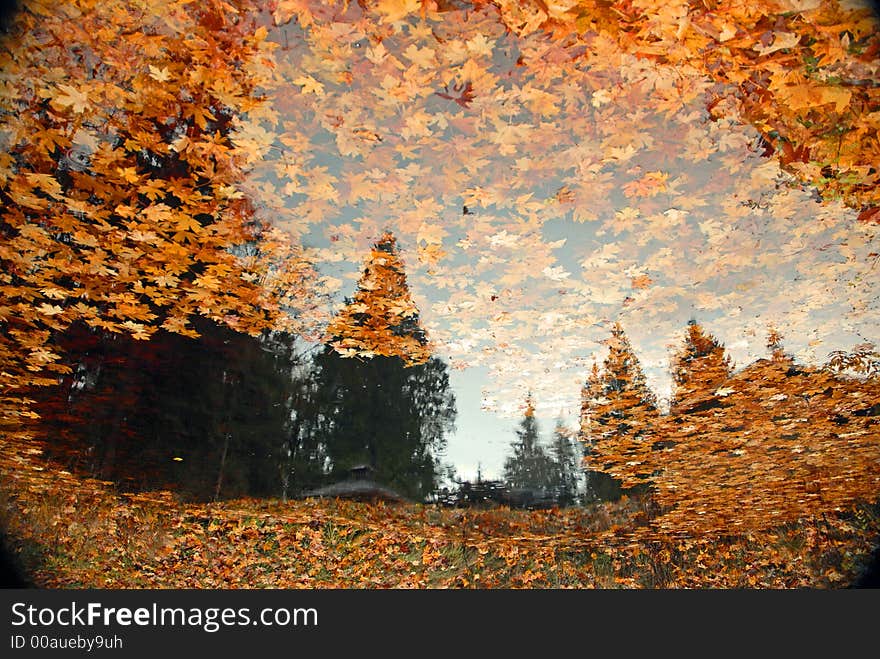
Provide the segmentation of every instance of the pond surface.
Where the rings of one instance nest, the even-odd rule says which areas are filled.
[[[315,271],[303,331],[256,339],[207,320],[195,321],[200,340],[164,333],[144,342],[73,323],[53,339],[74,367],[60,386],[37,395],[44,426],[68,464],[144,488],[173,482],[201,498],[244,495],[294,496],[343,479],[366,464],[372,479],[414,499],[431,498],[444,483],[503,481],[515,489],[553,492],[570,502],[583,492],[584,391],[594,364],[604,369],[622,339],[632,350],[653,410],[663,416],[676,401],[675,358],[695,322],[727,352],[731,374],[777,353],[807,368],[821,368],[835,351],[872,356],[880,325],[877,223],[845,194],[821,196],[810,168],[847,169],[870,187],[877,171],[859,165],[860,141],[839,135],[836,162],[812,162],[803,150],[781,159],[768,140],[781,129],[746,117],[743,89],[698,64],[709,58],[706,25],[716,26],[711,48],[745,48],[775,76],[822,68],[783,10],[765,38],[737,27],[738,16],[693,17],[660,14],[652,28],[661,36],[674,18],[682,50],[654,54],[627,47],[600,6],[578,15],[574,3],[445,2],[427,3],[316,3],[278,2],[251,19],[265,56],[248,62],[261,103],[230,120],[230,144],[247,174],[234,182],[260,219],[280,229]],[[800,107],[803,125],[833,111],[855,122],[854,102],[827,79],[864,79],[879,68],[860,16],[826,29],[843,54],[827,55],[826,96]],[[106,138],[86,120],[68,126],[67,167],[87,178]],[[183,73],[157,60],[148,73],[158,83]],[[809,1],[795,8],[806,25],[824,24]],[[4,134],[21,135],[14,116],[4,117]],[[214,83],[215,115],[225,91]],[[178,152],[185,131],[173,135]],[[71,52],[89,49],[70,41]]]

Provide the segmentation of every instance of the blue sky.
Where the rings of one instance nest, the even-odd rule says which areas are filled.
[[[474,477],[478,463],[487,477],[498,475],[528,391],[533,391],[544,436],[549,437],[557,416],[575,424],[581,386],[594,359],[601,363],[612,323],[621,321],[660,400],[669,395],[668,359],[692,317],[724,343],[738,367],[764,355],[768,325],[781,330],[787,350],[805,363],[822,363],[830,351],[878,340],[877,226],[857,222],[856,212],[835,201],[818,203],[815,192],[759,153],[757,132],[738,116],[733,94],[685,67],[665,67],[621,53],[610,40],[591,35],[565,46],[539,34],[520,38],[506,32],[491,12],[475,10],[460,20],[433,21],[414,14],[388,25],[351,7],[348,17],[320,15],[304,30],[291,21],[269,36],[284,47],[275,52],[277,85],[270,93],[270,109],[242,124],[238,143],[261,155],[247,184],[270,218],[310,248],[332,301],[326,312],[332,314],[353,290],[369,247],[386,229],[395,233],[414,299],[437,354],[449,363],[459,404],[458,430],[446,455],[464,477]],[[713,117],[705,109],[709,98],[715,100]]]

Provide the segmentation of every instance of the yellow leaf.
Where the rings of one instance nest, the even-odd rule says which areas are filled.
[[[38,308],[41,313],[48,316],[52,316],[60,314],[64,312],[63,308],[57,305],[51,305],[46,303],[42,303]]]
[[[403,52],[403,56],[410,60],[414,64],[423,68],[429,68],[435,64],[435,51],[429,47],[419,48],[414,44],[412,44]]]
[[[87,94],[69,85],[59,83],[58,88],[62,93],[56,95],[52,100],[52,104],[61,107],[71,107],[76,113],[82,113],[90,108]]]
[[[302,93],[305,94],[312,93],[318,96],[323,96],[324,92],[323,84],[315,79],[311,75],[301,76],[294,80],[293,83],[302,87]]]
[[[129,167],[127,168],[117,168],[117,172],[126,182],[131,183],[139,183],[139,178],[135,167]]]
[[[51,174],[29,173],[25,175],[29,183],[34,187],[42,190],[54,198],[59,198],[62,194],[62,190],[60,185],[56,179]]]
[[[45,297],[58,300],[62,300],[67,298],[68,294],[64,291],[60,289],[53,287],[46,287],[39,290]]]
[[[810,82],[805,82],[797,84],[780,86],[775,90],[780,101],[790,110],[800,110],[833,103],[837,112],[841,112],[849,105],[852,94],[847,88],[821,85]]]
[[[835,87],[827,86],[822,88],[820,94],[821,104],[834,103],[836,112],[840,113],[846,109],[850,102],[852,95],[851,91],[842,87]]]
[[[377,6],[378,11],[385,16],[383,22],[392,23],[400,20],[412,13],[418,10],[421,6],[420,0],[380,0]]]
[[[753,46],[753,49],[762,55],[766,55],[782,49],[792,48],[798,45],[801,38],[799,34],[784,32],[774,32],[772,45],[766,46],[760,43]]]
[[[150,77],[159,82],[164,82],[168,81],[170,77],[170,73],[166,67],[160,69],[157,67],[149,64]]]

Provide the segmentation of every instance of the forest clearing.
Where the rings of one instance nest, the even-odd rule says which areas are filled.
[[[650,531],[644,507],[636,498],[577,508],[541,510],[458,509],[422,504],[392,504],[313,499],[287,502],[247,499],[211,504],[183,504],[169,493],[117,494],[109,483],[74,477],[41,460],[39,448],[6,437],[0,440],[2,521],[7,543],[33,586],[40,588],[224,588],[396,588],[843,588],[857,583],[880,532],[880,507],[860,506],[848,514],[825,515],[742,535],[663,538]]]

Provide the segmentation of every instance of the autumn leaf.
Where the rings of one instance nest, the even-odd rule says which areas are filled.
[[[324,92],[324,87],[322,83],[318,81],[310,75],[300,76],[293,80],[293,84],[300,86],[303,94],[314,94],[318,96],[323,96]]]
[[[70,107],[75,113],[85,113],[90,107],[89,99],[87,94],[70,85],[60,83],[57,87],[60,93],[56,93],[52,99],[52,103],[60,108],[66,108]]]
[[[600,338],[591,328],[620,316],[660,343],[673,315],[688,307],[713,314],[725,332],[743,332],[736,349],[747,351],[749,319],[767,314],[783,281],[786,303],[805,319],[820,308],[827,319],[808,338],[839,332],[834,309],[846,307],[848,327],[871,325],[877,186],[876,20],[863,9],[831,2],[803,11],[613,2],[588,7],[570,2],[427,3],[415,2],[344,3],[334,9],[303,0],[281,0],[270,8],[279,31],[228,18],[251,15],[253,3],[229,0],[230,12],[175,1],[148,15],[126,1],[107,6],[85,0],[76,9],[39,3],[18,19],[3,101],[2,211],[6,240],[0,251],[4,263],[2,381],[11,391],[37,383],[40,367],[61,367],[49,341],[75,323],[144,340],[157,327],[193,337],[188,319],[198,313],[253,334],[290,324],[323,331],[313,293],[344,289],[341,278],[313,279],[299,242],[317,238],[323,266],[362,261],[370,271],[331,325],[339,352],[352,358],[391,354],[423,355],[421,338],[395,336],[393,323],[417,313],[408,292],[433,294],[424,315],[455,350],[455,364],[492,364],[499,405],[510,405],[532,364],[545,374],[542,386],[576,400],[577,388],[561,386]],[[806,368],[801,387],[788,373],[801,367],[773,352],[738,380],[683,379],[675,406],[692,410],[669,429],[643,409],[640,386],[623,387],[636,426],[652,421],[663,445],[657,499],[674,507],[654,528],[697,531],[728,523],[735,511],[744,527],[795,518],[820,500],[844,507],[868,489],[845,489],[874,458],[863,410],[837,401],[866,395],[859,388]],[[640,433],[605,430],[609,463],[628,479],[644,478],[653,458]],[[393,259],[356,246],[386,230],[385,221],[417,258],[403,288]],[[755,471],[784,486],[747,499]],[[45,34],[64,34],[68,49],[45,48]],[[608,420],[619,412],[604,394],[594,399]],[[610,367],[635,363],[618,344]],[[853,461],[840,465],[837,439],[845,439]],[[869,368],[845,350],[834,363]],[[521,574],[529,584],[544,578],[537,567]],[[813,389],[832,392],[833,403],[817,399]],[[731,505],[731,492],[739,492],[749,505]],[[640,379],[634,366],[626,385]]]
[[[650,276],[646,275],[639,275],[638,277],[633,277],[631,282],[632,288],[641,290],[649,288],[654,282]]]
[[[383,16],[383,21],[390,23],[396,22],[421,9],[421,0],[378,0],[376,7],[377,11]]]
[[[187,318],[199,310],[187,302],[192,280],[209,271],[217,283],[199,290],[200,309],[250,332],[292,324],[278,302],[291,311],[312,306],[295,272],[309,278],[310,267],[291,264],[301,258],[296,246],[278,240],[272,229],[256,231],[253,211],[238,188],[248,152],[265,148],[272,137],[259,131],[261,100],[252,92],[267,63],[266,31],[225,22],[215,31],[211,6],[186,9],[172,1],[149,17],[128,2],[105,5],[84,0],[83,13],[74,21],[63,6],[22,13],[10,46],[21,55],[7,72],[13,88],[3,102],[4,151],[16,154],[14,160],[3,159],[2,221],[11,238],[0,254],[5,268],[35,274],[3,290],[3,306],[14,305],[21,310],[0,342],[3,385],[17,391],[58,381],[44,375],[65,373],[64,355],[42,346],[51,339],[45,328],[61,333],[80,321],[103,332],[123,332],[147,342],[158,326],[193,337]],[[108,62],[106,76],[71,62],[68,49],[44,49],[40,40],[44,30],[62,35],[92,62]],[[25,399],[4,398],[0,405],[6,414],[28,414]],[[232,253],[243,243],[259,248],[256,258],[238,260]],[[176,84],[174,63],[187,62],[187,85]],[[242,150],[236,151],[232,127],[244,125]],[[141,41],[140,29],[153,31],[148,43]],[[175,29],[155,28],[167,19]],[[38,112],[35,104],[49,103]]]
[[[873,223],[880,223],[880,206],[873,207],[865,207],[860,213],[858,217],[858,221]]]
[[[307,0],[280,0],[275,9],[273,15],[274,21],[276,25],[282,25],[288,22],[293,16],[297,16],[299,23],[305,28],[309,26],[313,21],[312,13]]]
[[[463,108],[467,108],[475,97],[472,84],[468,82],[466,83],[455,83],[450,89],[448,85],[443,92],[435,92],[436,95],[442,98],[452,100]]]
[[[61,186],[55,177],[49,174],[27,173],[26,177],[30,185],[45,192],[57,200],[63,196],[63,191]]]
[[[834,110],[839,113],[843,111],[850,103],[852,96],[852,92],[846,88],[823,85],[810,82],[806,82],[798,84],[786,84],[778,86],[775,90],[782,103],[792,110],[802,110],[819,105],[834,104]]]
[[[153,65],[149,65],[150,77],[156,81],[162,83],[167,82],[170,78],[170,73],[167,67],[161,68],[161,69]]]
[[[765,56],[782,49],[788,49],[797,46],[801,38],[800,34],[784,32],[772,32],[772,40],[770,44],[765,46],[761,41],[754,45],[753,49],[761,55]]]

